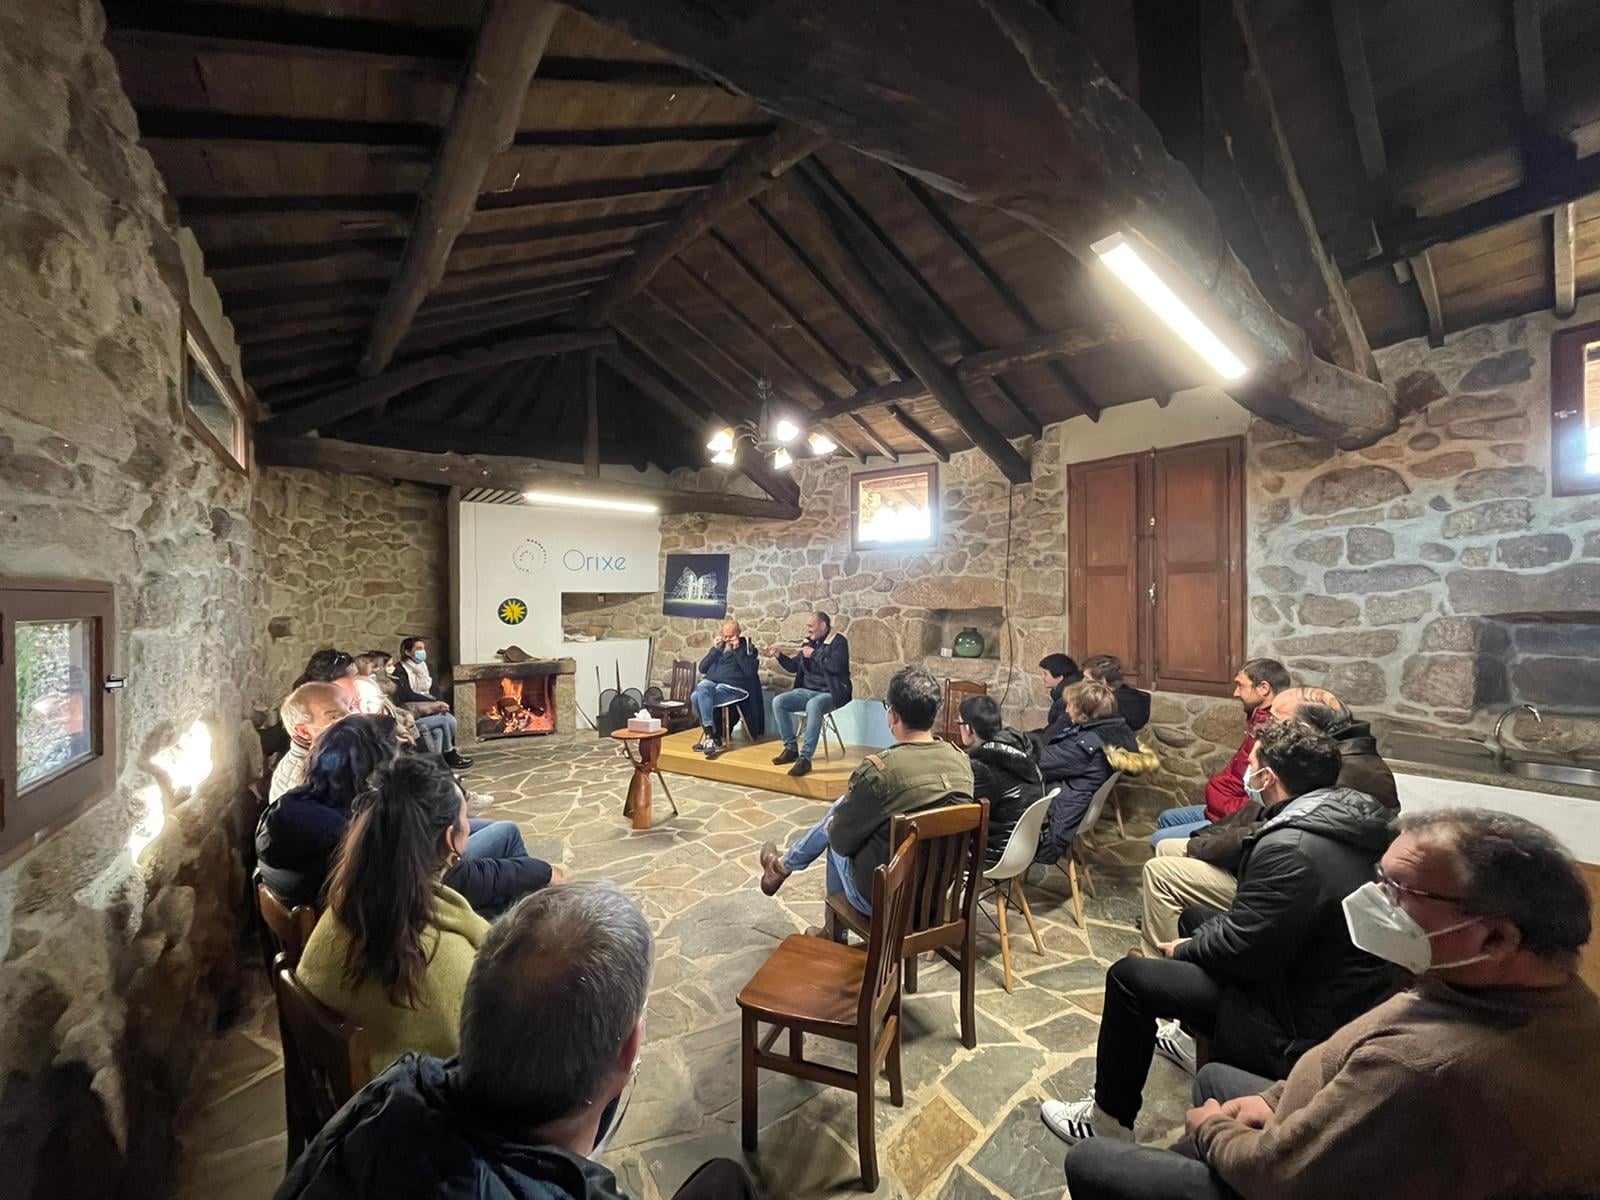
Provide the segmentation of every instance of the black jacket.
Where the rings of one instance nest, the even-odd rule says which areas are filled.
[[[740,716],[752,738],[760,738],[765,733],[763,696],[759,674],[759,660],[756,651],[747,638],[742,638],[736,651],[724,651],[720,642],[709,651],[698,665],[699,673],[708,680],[744,689],[747,698],[738,705]]]
[[[1148,724],[1151,708],[1151,694],[1136,689],[1125,683],[1121,683],[1113,690],[1118,712],[1132,731],[1137,732]]]
[[[306,1147],[275,1194],[275,1200],[376,1200],[382,1196],[434,1200],[625,1200],[613,1173],[596,1162],[558,1147],[529,1145],[497,1133],[453,1096],[445,1062],[408,1053],[348,1102]]]
[[[814,648],[812,656],[808,660],[803,654],[787,655],[780,653],[777,657],[782,668],[795,674],[794,687],[829,693],[836,710],[849,703],[853,696],[853,687],[851,683],[848,641],[843,634],[830,634],[830,638],[820,643],[810,643]]]
[[[259,819],[255,839],[258,867],[263,883],[289,906],[320,906],[322,890],[348,823],[349,812],[314,800],[305,788],[296,788],[268,805]]]
[[[992,868],[998,862],[1021,814],[1043,795],[1045,789],[1033,741],[1026,735],[1014,729],[1002,728],[994,738],[969,750],[974,782],[973,798],[977,800],[987,799],[990,803],[986,868]]]
[[[1155,753],[1141,746],[1120,715],[1087,721],[1079,725],[1064,724],[1048,734],[1039,753],[1039,763],[1047,791],[1059,785],[1060,791],[1051,804],[1035,862],[1057,862],[1066,853],[1097,789],[1118,769],[1128,774],[1142,774],[1160,766]]]
[[[1343,899],[1373,877],[1374,866],[1394,836],[1393,814],[1370,796],[1343,787],[1317,790],[1268,809],[1265,823],[1244,842],[1237,892],[1229,910],[1203,923],[1172,957],[1204,968],[1222,987],[1214,1034],[1214,1058],[1271,1078],[1283,1078],[1301,1054],[1374,1005],[1391,990],[1396,976],[1388,964],[1351,944],[1342,908]]]

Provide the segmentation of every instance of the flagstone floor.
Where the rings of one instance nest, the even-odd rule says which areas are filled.
[[[471,782],[496,798],[487,815],[518,821],[532,852],[564,865],[571,877],[615,879],[637,900],[659,938],[643,1065],[627,1116],[606,1158],[631,1200],[666,1200],[699,1162],[714,1155],[739,1156],[739,1026],[734,996],[780,938],[819,922],[825,873],[819,868],[792,877],[774,899],[756,887],[756,850],[764,839],[784,843],[824,811],[818,802],[671,775],[679,817],[656,795],[656,828],[635,834],[619,814],[630,770],[609,743],[557,746],[525,741],[479,750]],[[1047,953],[1037,956],[1019,919],[1012,927],[1016,991],[1006,994],[995,927],[981,920],[978,1048],[960,1045],[952,969],[924,963],[918,993],[905,998],[904,1108],[894,1108],[879,1082],[880,1196],[941,1200],[1019,1200],[1064,1195],[1064,1147],[1039,1121],[1040,1098],[1078,1099],[1090,1087],[1105,968],[1137,942],[1139,865],[1148,855],[1148,825],[1129,825],[1126,842],[1107,818],[1090,855],[1100,898],[1084,897],[1088,929],[1079,932],[1072,918],[1065,876],[1053,870],[1028,888]],[[182,1128],[178,1200],[253,1200],[271,1195],[282,1175],[284,1146],[281,1069],[273,1008],[258,967],[245,1006],[229,1029],[218,1035]],[[749,1160],[768,1195],[776,1200],[859,1193],[853,1096],[806,1082],[762,1075],[760,1150]],[[1156,1059],[1138,1127],[1143,1142],[1164,1143],[1179,1135],[1190,1082],[1176,1067]]]

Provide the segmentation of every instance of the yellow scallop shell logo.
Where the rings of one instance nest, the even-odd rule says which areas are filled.
[[[500,621],[509,625],[516,625],[522,623],[528,614],[528,607],[524,601],[516,598],[510,598],[501,602],[496,613]]]

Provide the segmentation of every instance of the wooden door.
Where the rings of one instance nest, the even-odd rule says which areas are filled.
[[[1242,564],[1242,454],[1237,438],[1161,450],[1153,456],[1150,509],[1153,522],[1153,558],[1150,584],[1154,670],[1157,678],[1182,690],[1230,679],[1243,655],[1240,571]]]
[[[1140,634],[1140,611],[1149,602],[1145,596],[1142,527],[1148,520],[1142,498],[1148,455],[1131,455],[1070,467],[1068,487],[1068,547],[1069,653],[1080,662],[1090,654],[1110,653],[1122,658],[1125,674],[1136,682],[1148,680],[1147,658]]]

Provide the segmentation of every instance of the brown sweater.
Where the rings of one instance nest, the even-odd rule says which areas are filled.
[[[1196,1132],[1196,1147],[1218,1176],[1248,1200],[1515,1200],[1600,1196],[1600,1001],[1580,979],[1551,989],[1458,989],[1426,976],[1418,985],[1350,1023],[1301,1058],[1287,1079],[1263,1093],[1274,1114],[1262,1131],[1221,1116],[1208,1119]]]

